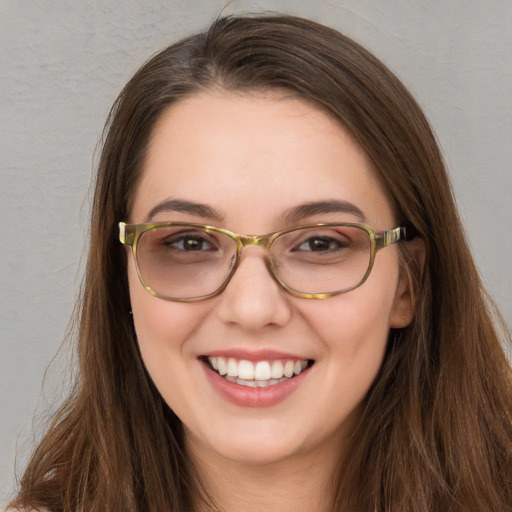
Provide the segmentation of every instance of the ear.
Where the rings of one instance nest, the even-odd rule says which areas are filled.
[[[423,272],[425,261],[425,244],[422,238],[417,237],[406,243],[406,254],[407,262],[403,262],[401,266],[400,275],[390,318],[390,328],[405,328],[410,324],[414,316],[415,310],[415,300],[413,280],[419,278]]]

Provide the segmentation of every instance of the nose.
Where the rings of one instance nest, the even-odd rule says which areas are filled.
[[[274,280],[267,269],[264,259],[260,253],[261,249],[249,247],[245,249],[238,267],[227,287],[218,298],[218,316],[223,322],[237,326],[243,330],[255,332],[264,329],[282,327],[288,323],[292,315],[290,297]]]

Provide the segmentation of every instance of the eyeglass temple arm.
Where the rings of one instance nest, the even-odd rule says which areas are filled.
[[[412,228],[402,227],[398,227],[383,232],[375,235],[376,248],[379,249],[395,243],[399,241],[411,241],[416,235],[416,231]]]

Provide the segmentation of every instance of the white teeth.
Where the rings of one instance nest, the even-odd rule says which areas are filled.
[[[258,361],[257,363],[247,360],[237,360],[234,358],[227,358],[220,357],[208,357],[208,360],[213,369],[217,371],[221,376],[226,376],[226,380],[253,387],[264,387],[281,382],[299,374],[308,367],[308,360],[288,360],[284,361],[278,360],[270,361]]]
[[[249,387],[257,387],[257,381],[253,380],[246,380],[238,378],[239,379],[236,379],[237,384],[242,385]]]
[[[271,386],[289,380],[286,378],[279,379],[261,380],[262,381],[256,380],[245,380],[237,378],[229,377],[225,378],[231,382],[235,382],[240,385],[248,387],[256,387],[263,388]]]
[[[238,377],[238,365],[235,359],[231,358],[229,358],[227,362],[227,375],[233,377]]]
[[[259,381],[262,381],[269,380],[271,376],[271,372],[270,365],[268,361],[261,361],[256,364],[255,371],[255,376],[254,378]]]
[[[227,370],[226,361],[224,358],[220,357],[217,358],[217,361],[218,371],[221,376],[223,376],[227,374]],[[210,362],[211,364],[211,359]]]
[[[283,377],[284,373],[283,365],[281,361],[275,361],[272,363],[271,372],[271,378],[275,379],[279,379]]]
[[[288,378],[290,378],[293,376],[294,370],[294,362],[292,361],[288,361],[285,363],[284,370],[284,376]]]
[[[254,380],[255,376],[255,368],[253,363],[249,361],[245,360],[240,360],[238,364],[238,375],[237,375],[240,379],[249,380]]]

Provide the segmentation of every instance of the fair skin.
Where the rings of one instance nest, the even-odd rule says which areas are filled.
[[[128,259],[128,274],[133,317],[143,359],[159,392],[184,424],[187,447],[209,494],[224,512],[267,510],[293,511],[328,510],[327,487],[360,414],[361,404],[381,365],[390,327],[405,327],[413,315],[407,285],[399,271],[397,246],[389,246],[378,253],[372,273],[362,287],[322,301],[293,297],[277,285],[265,267],[262,247],[246,247],[239,268],[222,294],[196,303],[167,302],[151,295],[139,283],[132,257]],[[335,120],[304,101],[275,92],[253,94],[212,91],[183,99],[165,111],[154,129],[128,221],[132,223],[176,221],[208,224],[245,234],[266,234],[296,225],[323,222],[364,222],[354,212],[307,213],[305,217],[284,221],[284,213],[302,204],[337,200],[351,203],[363,212],[365,222],[379,232],[396,226],[391,208],[362,151]],[[221,378],[204,361],[211,354],[254,361],[279,360],[309,361],[309,368],[282,388],[287,390],[269,399],[268,387],[261,404],[249,387],[230,400],[217,383]],[[166,201],[177,200],[206,205],[214,211],[175,209],[176,203],[169,203],[149,218],[149,212]]]

